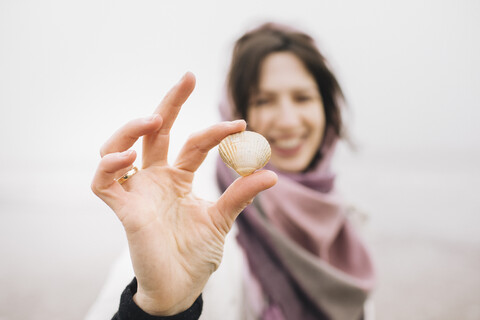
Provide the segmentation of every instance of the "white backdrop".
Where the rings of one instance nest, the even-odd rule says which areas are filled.
[[[109,210],[91,194],[89,184],[99,158],[98,149],[111,133],[128,120],[150,114],[168,89],[187,71],[195,72],[198,87],[183,109],[174,128],[171,157],[175,155],[187,135],[218,121],[217,106],[230,57],[233,41],[247,29],[265,21],[274,21],[292,24],[313,34],[335,71],[347,96],[351,130],[361,153],[353,156],[342,147],[339,154],[339,185],[346,195],[371,214],[374,229],[395,234],[430,234],[449,241],[474,244],[474,252],[478,255],[480,202],[476,194],[480,165],[480,48],[480,2],[475,0],[451,1],[307,1],[186,1],[17,1],[0,0],[0,181],[0,216],[4,221],[0,227],[0,253],[5,259],[0,265],[0,284],[19,286],[12,298],[0,296],[0,314],[15,320],[15,311],[5,308],[17,305],[27,295],[36,297],[35,284],[46,285],[50,273],[61,273],[44,260],[56,259],[66,273],[80,274],[74,269],[80,265],[90,270],[79,279],[89,280],[92,274],[104,275],[109,262],[122,245],[121,230]],[[30,286],[12,282],[19,274],[30,273],[32,260],[45,272],[32,276]],[[37,310],[48,310],[50,320],[60,295],[52,294],[51,300],[37,302]],[[198,179],[210,186],[212,156]],[[100,283],[82,293],[89,296],[77,310],[82,313]],[[98,260],[99,271],[89,264],[92,257]],[[205,188],[196,187],[201,195]],[[104,236],[107,228],[112,236]]]
[[[0,1],[0,85],[2,164],[15,168],[28,166],[33,169],[85,167],[85,159],[90,159],[90,148],[95,149],[110,132],[129,119],[150,113],[168,88],[188,69],[198,76],[198,87],[182,116],[177,133],[185,128],[201,128],[215,120],[218,97],[227,67],[232,41],[247,28],[266,20],[272,20],[291,23],[309,31],[315,36],[338,74],[355,115],[355,133],[360,140],[371,145],[393,148],[480,148],[480,127],[474,121],[480,117],[479,99],[480,74],[479,1],[404,1],[388,4],[384,1],[298,1],[295,5],[272,1],[247,1],[233,3],[226,1],[142,1],[134,3],[123,1],[4,1]]]

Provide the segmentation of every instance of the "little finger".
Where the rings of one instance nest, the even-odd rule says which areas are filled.
[[[126,196],[127,192],[116,180],[121,177],[124,173],[131,169],[136,157],[136,154],[134,150],[129,150],[118,153],[112,153],[108,154],[102,158],[93,179],[91,186],[92,191],[108,205],[115,210],[116,205]]]

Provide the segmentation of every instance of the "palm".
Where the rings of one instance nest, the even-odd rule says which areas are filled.
[[[189,138],[173,165],[167,163],[169,136],[170,130],[181,106],[194,88],[194,76],[188,74],[167,95],[154,114],[159,115],[149,119],[134,120],[115,133],[102,149],[102,158],[91,189],[114,210],[124,227],[127,235],[133,267],[138,281],[137,303],[147,311],[163,314],[177,313],[189,307],[201,292],[209,277],[221,261],[224,239],[239,212],[250,202],[257,193],[275,184],[276,176],[272,173],[264,171],[236,180],[214,204],[198,198],[191,192],[194,174],[205,158],[209,150],[215,146],[227,135],[244,130],[246,125],[244,121],[219,123]],[[131,167],[136,157],[134,152],[126,151],[143,135],[143,169],[122,185],[113,180],[120,176]]]
[[[118,213],[127,232],[131,248],[133,264],[137,278],[149,277],[149,284],[156,284],[143,289],[155,292],[158,283],[167,288],[177,287],[191,290],[193,285],[198,282],[205,283],[209,276],[218,266],[221,260],[224,238],[228,228],[226,221],[220,228],[213,223],[211,210],[215,210],[214,204],[195,197],[191,191],[192,173],[166,166],[159,168],[148,168],[143,170],[131,181],[128,205]],[[148,265],[144,264],[142,258],[145,254],[151,258]],[[163,185],[164,181],[169,181],[169,185]],[[150,272],[153,266],[155,272]],[[185,291],[178,294],[184,295]],[[167,290],[170,296],[171,291]]]

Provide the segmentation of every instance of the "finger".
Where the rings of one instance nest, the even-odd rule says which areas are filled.
[[[143,142],[143,167],[147,167],[153,164],[160,164],[162,165],[167,163],[169,136],[170,131],[177,116],[182,106],[192,92],[195,86],[195,77],[192,73],[188,72],[183,77],[167,94],[155,111],[154,114],[160,114],[163,120],[162,128],[156,132],[145,136]]]
[[[213,218],[217,226],[224,229],[223,231],[228,232],[238,215],[246,206],[252,202],[254,198],[258,193],[271,187],[277,182],[278,177],[274,172],[266,170],[261,170],[248,176],[239,178],[232,183],[222,195],[214,206],[213,214]]]
[[[108,205],[114,210],[119,206],[119,200],[124,198],[127,192],[125,190],[115,179],[117,178],[130,169],[136,157],[136,154],[134,150],[128,150],[128,151],[117,153],[111,153],[104,156],[101,160],[93,179],[91,186],[92,191]]]
[[[182,106],[188,98],[192,92],[195,86],[195,77],[192,72],[187,72],[177,84],[169,91],[160,104],[154,112],[160,114],[164,120],[162,127],[160,131],[161,134],[168,134]]]
[[[191,136],[187,141],[180,152],[175,163],[175,166],[180,169],[186,170],[194,173],[202,163],[210,150],[221,142],[228,135],[245,130],[246,124],[244,120],[237,120],[230,122],[224,122],[216,124],[205,130]]]
[[[162,123],[161,116],[155,114],[149,116],[145,118],[132,120],[116,131],[102,147],[100,153],[102,157],[110,153],[119,152],[125,151],[131,147],[140,137],[153,132],[157,131],[160,127]]]

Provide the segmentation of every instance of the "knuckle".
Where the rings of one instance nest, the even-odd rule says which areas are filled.
[[[99,151],[101,157],[103,157],[108,153],[106,144],[105,144],[103,145],[102,145]]]
[[[195,133],[191,133],[188,138],[187,141],[192,144],[196,144],[196,140],[197,142],[200,138],[201,134],[200,132],[193,132]]]
[[[98,196],[100,195],[100,190],[95,182],[96,181],[92,181],[91,185],[90,186],[91,189],[94,194]]]
[[[201,153],[206,153],[210,150],[204,146],[202,142],[203,136],[201,132],[198,132],[196,133],[191,134],[188,140],[187,144],[190,149],[196,150]]]

